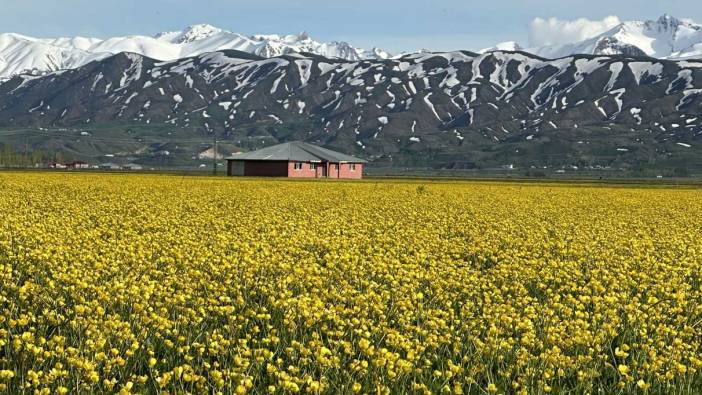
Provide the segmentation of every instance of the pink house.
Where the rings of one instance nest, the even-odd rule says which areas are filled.
[[[299,141],[270,146],[256,151],[237,154],[227,158],[227,175],[232,176],[258,176],[304,178],[326,178],[349,179],[361,179],[363,167],[365,160]]]

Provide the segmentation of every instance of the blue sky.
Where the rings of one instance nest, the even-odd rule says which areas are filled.
[[[262,33],[290,34],[306,30],[317,40],[346,40],[357,46],[378,46],[394,52],[424,48],[439,50],[465,49],[476,50],[502,41],[515,40],[523,44],[529,44],[530,23],[537,17],[570,20],[578,18],[601,20],[608,16],[618,16],[621,20],[654,19],[666,12],[680,18],[690,18],[702,23],[702,8],[697,0],[590,0],[586,1],[552,0],[497,0],[493,1],[451,0],[384,0],[328,1],[270,0],[247,1],[227,0],[6,0],[0,18],[0,31],[47,37],[77,35],[103,37],[133,34],[154,34],[162,31],[179,30],[186,26],[198,23],[208,23],[224,29],[247,34]]]

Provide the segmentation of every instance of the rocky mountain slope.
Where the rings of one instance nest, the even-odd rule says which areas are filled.
[[[276,35],[256,35],[248,36],[223,30],[210,25],[203,24],[191,26],[181,31],[161,33],[153,37],[139,35],[104,39],[77,37],[72,38],[40,39],[12,33],[0,34],[0,79],[23,73],[42,74],[48,72],[79,67],[97,59],[102,59],[118,53],[127,52],[137,53],[158,60],[167,61],[199,55],[209,52],[232,49],[266,57],[272,57],[297,52],[308,52],[331,58],[350,60],[389,58],[389,54],[378,48],[367,50],[354,47],[345,42],[322,43],[314,40],[306,33],[282,36]]]
[[[405,55],[399,58],[348,61],[309,54],[292,54],[268,58],[237,51],[220,51],[164,63],[135,53],[122,53],[70,70],[55,72],[45,76],[17,76],[0,85],[0,129],[26,131],[25,138],[14,142],[98,158],[105,154],[120,156],[145,163],[196,163],[198,154],[216,135],[226,153],[257,148],[278,142],[301,139],[367,158],[377,165],[455,168],[489,167],[552,168],[671,168],[700,165],[702,141],[702,61],[674,61],[632,56],[600,56],[584,55],[548,60],[525,53],[499,51],[482,54],[459,52]]]

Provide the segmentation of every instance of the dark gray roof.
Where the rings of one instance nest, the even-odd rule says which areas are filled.
[[[294,141],[264,148],[259,150],[243,153],[235,154],[226,160],[238,160],[242,161],[247,160],[272,161],[311,161],[365,163],[365,160],[300,141]]]

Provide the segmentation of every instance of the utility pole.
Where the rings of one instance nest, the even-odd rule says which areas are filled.
[[[213,175],[216,176],[217,174],[217,145],[216,132],[213,131]]]

